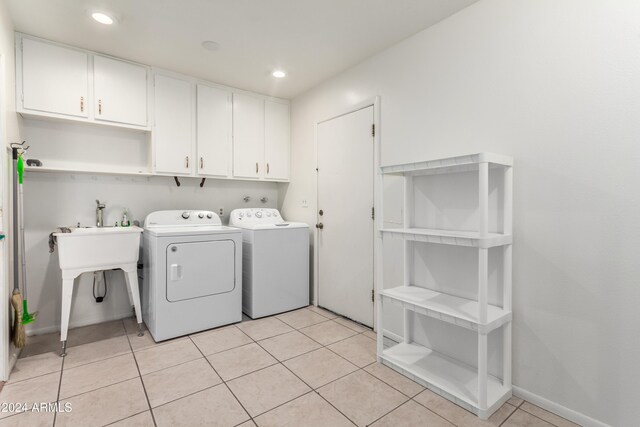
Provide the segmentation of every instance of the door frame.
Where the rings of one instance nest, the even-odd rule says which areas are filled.
[[[323,123],[369,107],[373,107],[373,123],[375,127],[374,142],[373,177],[372,175],[375,217],[373,231],[374,236],[373,253],[373,287],[376,300],[378,291],[382,283],[382,278],[380,265],[382,244],[380,244],[381,236],[379,229],[379,219],[382,214],[382,187],[378,172],[381,165],[381,97],[377,95],[373,97],[352,105],[341,111],[326,118],[316,121],[314,133],[314,160],[316,172],[315,177],[315,209],[316,225],[319,221],[318,208],[319,190],[318,167],[318,126]],[[313,240],[314,245],[313,292],[313,299],[312,304],[317,307],[319,298],[319,249],[318,245],[319,235],[319,230],[314,227]],[[373,323],[375,331],[377,324],[377,304],[373,302]]]
[[[0,214],[2,218],[1,222],[4,228],[5,237],[0,244],[0,295],[8,299],[3,302],[6,309],[0,310],[0,381],[7,381],[15,359],[12,358],[12,353],[16,354],[9,335],[9,329],[11,322],[11,302],[9,282],[16,273],[10,270],[11,253],[7,243],[15,237],[12,233],[12,225],[9,221],[9,214],[14,207],[9,205],[9,200],[11,188],[11,177],[8,166],[10,158],[9,141],[5,140],[8,136],[6,129],[6,113],[7,105],[5,104],[6,76],[7,63],[6,56],[0,53],[0,146],[3,150],[0,154],[0,180],[2,186],[0,190]]]

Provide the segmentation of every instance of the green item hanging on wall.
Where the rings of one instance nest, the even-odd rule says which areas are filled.
[[[39,312],[29,313],[28,309],[27,296],[26,265],[24,238],[24,200],[23,186],[25,166],[24,165],[23,152],[19,152],[17,162],[17,170],[19,186],[20,229],[21,247],[22,267],[23,289],[23,296],[22,303],[23,307],[22,314],[22,324],[25,325],[35,321]]]

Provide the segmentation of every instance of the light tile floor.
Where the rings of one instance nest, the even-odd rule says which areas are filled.
[[[513,397],[486,422],[390,369],[375,362],[375,336],[370,329],[322,309],[310,307],[267,318],[247,321],[156,344],[148,332],[140,338],[133,318],[70,330],[68,356],[63,359],[59,357],[59,335],[53,334],[31,337],[9,380],[0,391],[0,402],[55,402],[71,404],[72,412],[34,412],[16,413],[0,412],[0,426],[201,426],[376,426],[440,426],[571,427],[575,424],[520,399]]]

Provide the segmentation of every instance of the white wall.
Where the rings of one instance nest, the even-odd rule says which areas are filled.
[[[0,0],[0,184],[0,230],[6,234],[10,234],[10,186],[9,181],[10,159],[5,148],[11,143],[21,141],[19,120],[15,112],[15,79],[14,30],[12,22],[3,0]],[[8,324],[11,318],[10,311],[7,304],[3,302],[0,311],[0,380],[6,380],[10,369],[11,355],[15,356],[15,349],[8,342]],[[0,242],[0,295],[9,295],[12,289],[12,281],[10,273],[11,247],[11,240],[8,238]]]
[[[142,223],[146,215],[152,211],[170,209],[200,209],[218,212],[221,207],[226,211],[222,222],[228,222],[228,214],[233,208],[248,207],[277,207],[277,183],[207,180],[203,188],[199,188],[200,178],[181,178],[181,187],[177,188],[172,177],[138,177],[31,172],[25,176],[25,239],[29,304],[30,309],[39,311],[38,321],[27,327],[28,333],[41,333],[59,330],[60,317],[61,276],[56,252],[49,254],[48,236],[56,227],[74,225],[79,222],[83,225],[95,225],[96,198],[107,205],[104,215],[105,225],[111,225],[120,220],[124,208],[128,208],[131,220],[138,220]],[[108,295],[103,303],[95,303],[92,294],[93,275],[87,273],[76,280],[71,316],[71,327],[94,323],[132,315],[122,272],[107,272],[109,287]],[[264,205],[258,200],[262,197],[268,197],[268,202]],[[245,194],[252,198],[248,204],[243,201]],[[37,157],[37,152],[31,152],[32,157]]]
[[[633,0],[484,0],[354,67],[295,99],[292,105],[292,184],[281,188],[283,214],[293,220],[315,223],[315,179],[314,124],[374,95],[381,95],[382,164],[389,164],[482,151],[500,152],[514,157],[514,385],[591,418],[615,426],[634,426],[640,418],[637,386],[640,382],[640,285],[640,221],[640,107],[640,2]],[[303,199],[310,200],[308,209],[300,206]]]

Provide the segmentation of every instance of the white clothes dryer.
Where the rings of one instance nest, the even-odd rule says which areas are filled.
[[[143,272],[142,303],[143,319],[156,342],[236,322],[242,321],[242,237],[241,230],[224,226],[216,213],[208,211],[178,211],[171,210],[153,212],[147,216],[144,223],[143,242]]]

